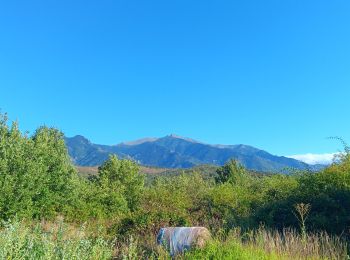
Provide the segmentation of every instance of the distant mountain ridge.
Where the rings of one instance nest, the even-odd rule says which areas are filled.
[[[84,137],[80,135],[70,138],[65,138],[69,153],[74,163],[79,166],[96,166],[100,165],[108,158],[110,154],[115,154],[122,158],[126,158],[134,160],[142,165],[166,168],[188,168],[204,164],[222,165],[231,159],[236,159],[248,169],[267,172],[273,172],[282,170],[286,168],[305,169],[312,167],[303,162],[282,156],[276,156],[264,151],[248,145],[216,145],[206,144],[192,139],[179,136],[173,134],[160,138],[146,138],[130,142],[126,142],[111,146],[105,145],[94,144]]]

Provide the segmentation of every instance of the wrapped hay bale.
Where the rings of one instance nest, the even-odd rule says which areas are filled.
[[[203,248],[209,239],[210,241],[211,235],[207,228],[203,227],[169,227],[167,228],[161,228],[158,234],[157,239],[157,244],[165,247],[172,257],[183,252],[192,248]]]

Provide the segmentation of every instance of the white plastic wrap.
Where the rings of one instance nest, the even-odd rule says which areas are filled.
[[[158,245],[162,245],[167,249],[171,256],[175,256],[175,255],[183,253],[185,251],[195,247],[198,248],[202,248],[205,244],[211,237],[210,233],[207,228],[201,227],[170,227],[168,228],[164,228],[160,229],[157,237],[157,241]]]

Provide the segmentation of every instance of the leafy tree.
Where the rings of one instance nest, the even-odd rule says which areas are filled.
[[[71,193],[73,189],[72,180],[76,174],[75,168],[71,164],[63,138],[63,134],[59,131],[53,128],[42,127],[37,130],[35,134],[31,137],[24,135],[19,131],[17,122],[13,122],[11,127],[8,126],[8,122],[7,115],[0,115],[0,218],[7,219],[14,216],[21,217],[49,218],[54,216],[58,213],[63,213],[70,204]]]
[[[138,207],[139,201],[143,190],[144,184],[144,176],[140,174],[139,167],[135,162],[128,160],[122,160],[118,159],[116,155],[111,155],[109,159],[99,168],[99,177],[98,181],[101,186],[116,191],[120,192],[125,198],[128,204],[129,209],[133,211]]]
[[[34,195],[33,202],[40,211],[37,212],[38,216],[54,216],[56,212],[63,212],[71,203],[72,198],[71,196],[74,190],[73,179],[76,174],[76,170],[71,162],[65,145],[63,133],[54,128],[40,127],[35,133],[32,138],[34,142],[34,154],[37,159],[37,163],[38,169],[37,174],[40,175],[40,188],[38,193]]]
[[[7,115],[0,115],[0,195],[0,219],[7,219],[15,215],[22,216],[27,216],[32,214],[32,197],[38,187],[36,184],[36,177],[34,173],[36,169],[36,164],[33,160],[33,144],[31,140],[22,135],[18,128],[18,124],[14,121],[11,127],[8,126]]]
[[[231,160],[228,162],[223,166],[217,169],[216,174],[217,172],[217,175],[215,179],[217,183],[224,183],[228,182],[231,183],[235,183],[239,182],[243,180],[243,178],[247,177],[247,173],[246,169],[237,161],[235,160]]]

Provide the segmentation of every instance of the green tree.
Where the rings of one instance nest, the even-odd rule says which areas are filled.
[[[54,216],[56,212],[64,212],[72,203],[72,195],[74,190],[73,179],[76,175],[76,169],[72,164],[65,145],[63,133],[54,128],[40,127],[35,133],[32,138],[34,142],[34,155],[36,159],[37,166],[37,170],[36,174],[40,176],[40,188],[33,198],[33,202],[38,210],[37,212],[38,216]]]
[[[33,142],[29,139],[22,135],[18,128],[17,122],[13,122],[11,127],[8,126],[8,122],[7,115],[0,114],[0,195],[0,219],[7,219],[15,215],[21,217],[30,216],[32,213],[32,197],[35,193],[37,188],[35,175],[36,165],[33,154]]]
[[[100,185],[111,190],[120,192],[125,198],[128,204],[129,210],[134,211],[138,207],[139,203],[140,197],[142,193],[144,185],[144,176],[140,172],[139,166],[135,162],[128,160],[122,160],[118,159],[116,155],[111,155],[109,159],[101,166],[99,168],[99,177],[98,181]]]
[[[224,183],[228,182],[234,184],[241,181],[248,176],[246,169],[237,161],[235,160],[231,160],[228,162],[223,166],[217,169],[216,174],[217,172],[217,176],[215,178],[216,183]]]
[[[31,138],[19,131],[17,122],[13,122],[10,127],[8,123],[7,115],[0,115],[0,218],[5,220],[14,216],[32,218],[47,218],[55,216],[58,213],[63,213],[71,204],[71,194],[73,189],[72,180],[76,175],[76,171],[69,158],[62,134],[58,129],[43,127],[39,128]]]

